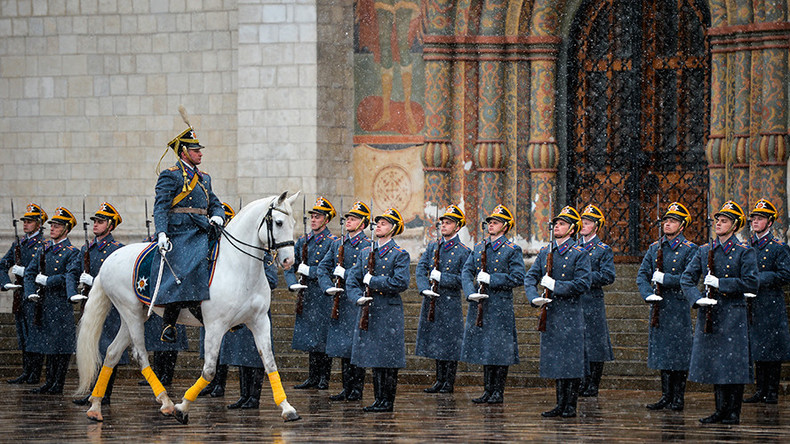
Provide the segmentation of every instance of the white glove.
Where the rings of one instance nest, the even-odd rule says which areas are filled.
[[[651,294],[644,300],[649,303],[655,302],[659,302],[663,300],[664,299],[660,296],[653,294]]]
[[[704,307],[709,306],[716,305],[718,301],[714,299],[704,297],[697,300],[696,303],[698,306],[702,306]]]
[[[93,283],[94,279],[90,274],[83,272],[80,276],[79,283],[89,286],[93,286]]]
[[[431,297],[431,298],[438,297],[439,295],[439,294],[434,292],[429,289],[426,289],[421,292],[424,296]]]
[[[539,284],[550,291],[554,291],[555,285],[556,280],[547,275],[544,275]]]
[[[88,299],[87,296],[81,295],[82,294],[77,294],[72,296],[68,299],[73,303],[77,303],[81,301],[81,300],[85,300]]]
[[[373,276],[369,273],[366,273],[363,278],[363,282],[365,285],[369,285],[371,280]]]
[[[34,302],[38,302],[40,300],[40,296],[37,294],[36,293],[28,295],[27,299]]]
[[[369,302],[373,300],[373,298],[371,297],[365,297],[363,296],[356,301],[357,305],[361,305],[360,306],[364,305]]]
[[[481,300],[487,299],[489,297],[487,294],[475,293],[471,293],[467,298],[472,301],[478,302]]]
[[[35,281],[35,283],[40,285],[42,286],[46,286],[47,284],[48,276],[40,273],[36,276]]]
[[[438,283],[440,282],[441,278],[441,272],[438,270],[434,268],[430,273],[430,280],[432,280]]]
[[[655,283],[662,284],[664,283],[664,279],[665,273],[657,270],[653,273],[651,281]]]
[[[19,265],[13,265],[10,270],[14,275],[22,277],[23,276],[26,268]]]
[[[169,242],[169,240],[167,236],[164,232],[160,232],[158,235],[158,246],[159,250],[167,250],[167,246]]]
[[[704,284],[718,289],[719,287],[719,279],[711,274],[707,274],[704,280]]]
[[[22,287],[23,286],[12,283],[9,283],[4,285],[4,290],[14,290]]]
[[[326,293],[331,296],[333,296],[337,294],[338,293],[344,292],[344,289],[336,287],[331,287],[327,289],[326,288]]]
[[[345,268],[339,265],[338,265],[334,268],[333,273],[333,275],[338,277],[342,279],[345,278]]]
[[[303,263],[300,263],[297,269],[297,273],[298,273],[306,277],[310,276],[310,267]]]
[[[220,216],[215,215],[210,218],[210,222],[220,227],[224,225],[224,219]]]
[[[289,290],[294,292],[308,288],[306,287],[308,286],[297,283],[290,286],[289,285]]]
[[[480,271],[477,276],[476,279],[478,283],[489,284],[490,284],[490,274],[486,272],[482,271]]]
[[[753,293],[744,293],[744,297],[749,298],[755,298],[757,295]]]
[[[531,303],[539,307],[541,307],[553,301],[551,300],[553,299],[541,297],[537,297],[532,300]]]

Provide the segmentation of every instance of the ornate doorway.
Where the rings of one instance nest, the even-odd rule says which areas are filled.
[[[611,245],[620,261],[638,261],[647,248],[657,237],[657,199],[663,212],[669,203],[676,200],[684,203],[692,214],[693,222],[684,234],[694,242],[705,242],[708,177],[704,150],[708,125],[710,56],[705,30],[709,25],[709,15],[704,3],[692,0],[589,0],[582,3],[571,30],[569,50],[568,125],[568,201],[580,206],[592,201],[602,207],[608,221],[604,240]]]

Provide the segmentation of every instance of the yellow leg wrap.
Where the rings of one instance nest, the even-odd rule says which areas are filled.
[[[285,400],[286,396],[283,388],[279,374],[276,370],[275,372],[269,373],[268,376],[272,390],[275,404],[279,406],[281,402]]]
[[[97,398],[103,398],[105,394],[109,380],[113,372],[113,368],[105,366],[102,367],[93,390],[91,396]]]
[[[150,366],[149,366],[140,371],[148,383],[151,387],[154,393],[155,397],[157,397],[166,390],[161,383],[158,378],[154,373]]]
[[[199,394],[210,382],[201,376],[192,387],[187,390],[183,398],[191,402],[194,402],[197,398]]]

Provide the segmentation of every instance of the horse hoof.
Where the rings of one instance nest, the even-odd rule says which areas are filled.
[[[178,422],[185,425],[189,423],[189,420],[188,413],[184,413],[180,410],[176,409],[173,415]]]
[[[295,411],[294,412],[290,412],[283,415],[284,421],[284,422],[288,422],[300,420],[301,418]]]
[[[170,416],[174,415],[176,410],[174,406],[167,406],[169,407],[162,406],[160,409],[161,414],[166,416]]]
[[[103,417],[101,413],[102,412],[88,411],[86,414],[88,418],[89,419],[98,422],[103,422]]]

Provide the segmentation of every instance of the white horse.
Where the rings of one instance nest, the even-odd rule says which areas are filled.
[[[299,193],[287,198],[285,192],[278,196],[273,196],[255,201],[244,207],[225,228],[225,239],[222,240],[210,289],[210,299],[202,302],[202,311],[205,330],[205,358],[201,376],[185,394],[181,403],[174,405],[164,388],[150,367],[145,346],[144,329],[148,307],[138,300],[133,289],[133,269],[136,258],[149,244],[132,244],[119,249],[105,260],[90,292],[79,327],[77,350],[77,359],[80,381],[77,391],[84,394],[96,380],[87,417],[102,422],[101,403],[109,379],[124,350],[131,344],[133,355],[139,363],[143,374],[161,405],[161,414],[172,415],[181,423],[188,423],[189,406],[214,376],[223,335],[233,326],[245,323],[252,332],[271,385],[275,402],[282,410],[282,417],[287,421],[301,419],[296,411],[287,401],[276,366],[270,340],[270,322],[267,315],[270,305],[271,292],[264,269],[263,251],[271,251],[280,266],[287,269],[294,264],[293,234],[295,222],[292,213],[292,204]],[[97,380],[96,375],[101,365],[98,344],[105,318],[111,303],[120,312],[121,324],[119,332],[109,347]],[[178,322],[190,325],[200,325],[188,310],[182,310]],[[161,315],[162,308],[154,310]]]

